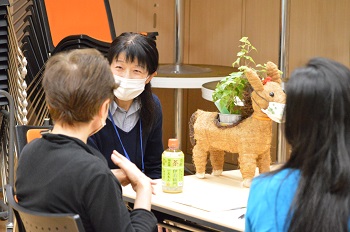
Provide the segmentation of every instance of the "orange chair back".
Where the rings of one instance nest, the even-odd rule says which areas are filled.
[[[27,140],[27,144],[28,143],[37,138],[41,138],[42,137],[42,133],[45,132],[50,131],[47,129],[29,129],[27,132],[26,136]]]
[[[53,44],[55,46],[64,38],[71,35],[85,34],[95,39],[106,42],[111,42],[115,36],[114,25],[109,5],[109,1],[105,0],[44,0],[51,35]]]

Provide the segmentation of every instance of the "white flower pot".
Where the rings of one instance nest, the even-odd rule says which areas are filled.
[[[232,125],[236,123],[241,120],[241,115],[239,114],[225,114],[219,113],[219,120],[221,125],[223,126]]]

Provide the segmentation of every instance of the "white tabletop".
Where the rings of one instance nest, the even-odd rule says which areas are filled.
[[[202,84],[201,88],[202,96],[203,98],[209,101],[213,101],[212,96],[213,93],[215,88],[219,81],[215,80],[216,81],[210,81],[203,84]]]
[[[201,88],[203,83],[213,81],[221,80],[224,77],[198,77],[194,78],[188,77],[184,78],[170,77],[160,77],[156,76],[152,78],[151,82],[151,86],[154,88],[166,88],[187,89],[199,89]]]
[[[204,179],[198,179],[195,175],[185,176],[183,192],[175,194],[163,193],[161,186],[161,180],[157,180],[156,193],[152,198],[152,209],[174,216],[191,221],[198,224],[224,231],[244,231],[244,219],[238,218],[245,213],[249,193],[249,189],[241,186],[242,179],[239,169],[232,171],[227,171],[223,172],[222,176],[218,177],[206,174]],[[123,192],[124,200],[130,202],[134,202],[135,194],[130,185],[123,188]]]
[[[163,88],[186,89],[198,89],[202,88],[202,85],[207,82],[216,81],[220,80],[234,71],[234,67],[215,65],[203,65],[197,64],[199,65],[191,65],[194,67],[202,67],[210,70],[209,72],[189,74],[162,73],[158,70],[158,75],[154,77],[151,81],[151,86],[155,88]],[[162,65],[161,63],[160,67],[161,69]],[[166,64],[163,65],[166,66]]]

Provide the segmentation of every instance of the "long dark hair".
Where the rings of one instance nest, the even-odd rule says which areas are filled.
[[[285,135],[292,148],[291,157],[281,169],[290,168],[300,170],[301,174],[300,180],[294,200],[289,212],[289,232],[299,231],[348,231],[348,226],[350,215],[350,70],[345,66],[337,62],[324,58],[314,58],[309,61],[305,67],[297,69],[293,72],[290,79],[286,84],[286,113]]]
[[[159,54],[157,49],[155,40],[153,38],[137,33],[127,32],[119,35],[111,44],[107,57],[110,64],[112,63],[114,59],[118,57],[120,53],[125,52],[126,62],[133,62],[136,58],[139,64],[146,67],[149,75],[157,71],[159,63]],[[140,118],[142,121],[143,129],[143,133],[148,133],[156,119],[155,114],[156,103],[155,102],[152,95],[151,85],[150,82],[144,86],[145,87],[144,91],[140,94],[139,98],[141,101],[142,108],[141,106]]]

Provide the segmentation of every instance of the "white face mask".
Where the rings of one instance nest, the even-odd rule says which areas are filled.
[[[267,109],[261,109],[269,118],[278,123],[283,123],[284,121],[283,115],[284,113],[285,104],[274,102],[269,102],[269,105]]]
[[[135,98],[141,94],[144,90],[145,86],[145,83],[148,78],[148,77],[141,79],[134,79],[124,78],[114,74],[115,82],[119,84],[119,87],[116,89],[114,89],[114,94],[118,99],[126,101],[131,100]]]

